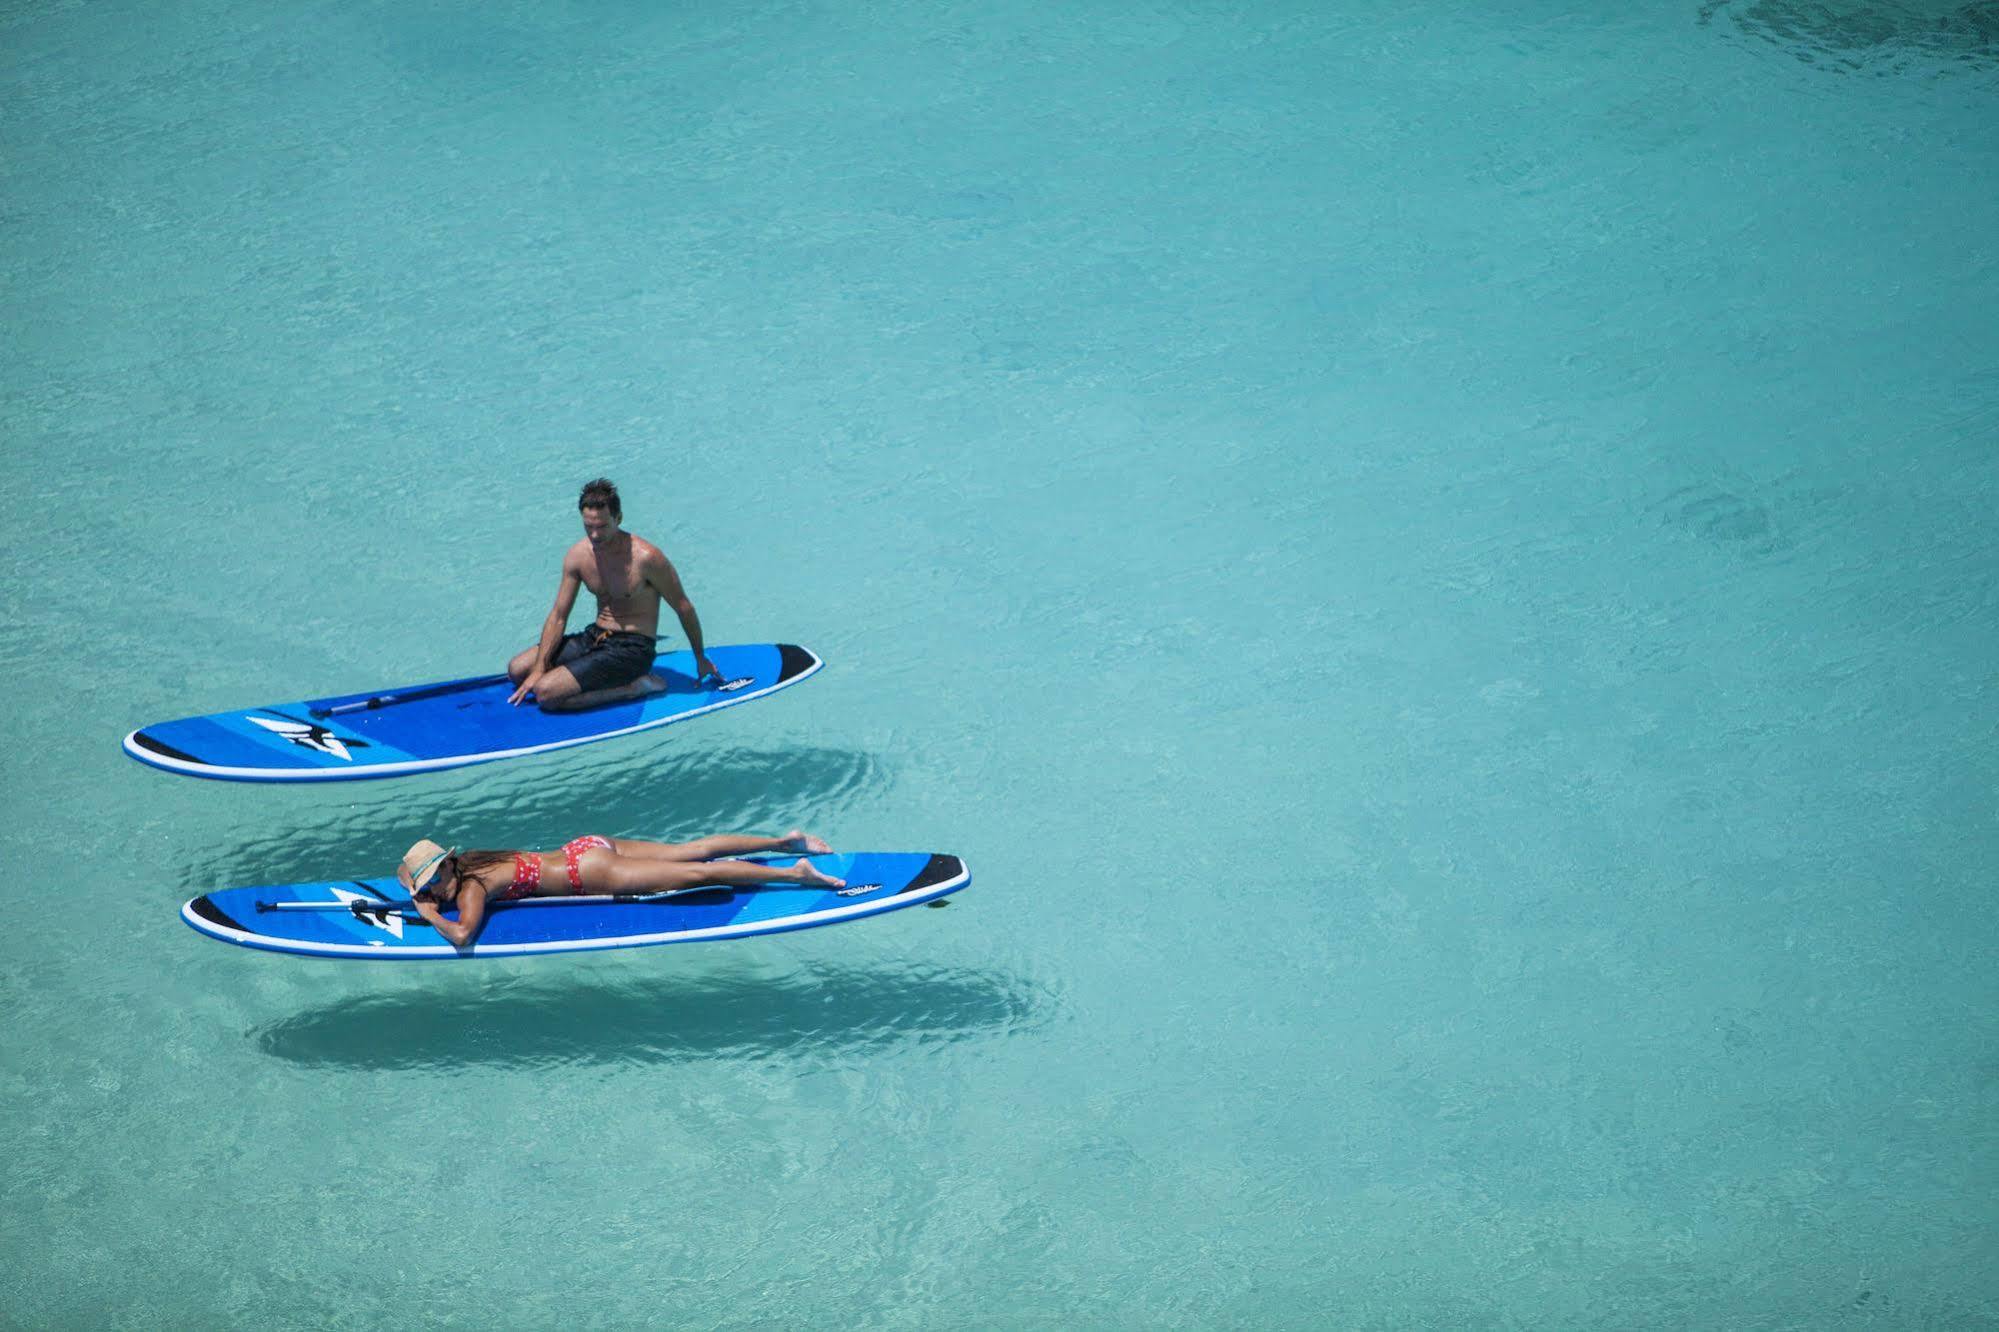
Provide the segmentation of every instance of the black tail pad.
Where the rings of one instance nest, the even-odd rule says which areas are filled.
[[[782,683],[798,676],[810,669],[817,663],[817,658],[800,646],[789,644],[778,644],[781,660],[778,682]]]
[[[144,731],[135,732],[132,738],[137,746],[150,752],[169,758],[188,763],[203,764],[207,762],[157,740],[150,736]]]
[[[900,893],[919,891],[960,876],[964,871],[963,861],[956,856],[939,853],[932,855],[921,872]]]
[[[191,904],[191,909],[195,915],[212,924],[227,929],[242,932],[243,928],[239,923],[218,908],[207,895],[195,899]]]

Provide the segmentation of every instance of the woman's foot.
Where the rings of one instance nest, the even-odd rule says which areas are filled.
[[[836,889],[845,888],[845,880],[832,877],[818,870],[809,860],[799,859],[793,868],[800,875],[802,883]]]
[[[785,835],[784,841],[786,849],[811,855],[828,854],[832,851],[827,843],[798,829],[794,829]]]

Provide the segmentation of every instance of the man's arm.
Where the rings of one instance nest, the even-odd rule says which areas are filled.
[[[575,568],[572,556],[565,556],[561,580],[553,606],[545,620],[539,641],[535,663],[509,699],[509,703],[517,705],[531,693],[541,677],[550,669],[566,629],[566,625],[581,585],[580,572]]]
[[[719,673],[706,656],[699,618],[672,563],[662,553],[659,557],[658,568],[651,573],[651,581],[665,604],[675,612],[696,658],[698,679]]]

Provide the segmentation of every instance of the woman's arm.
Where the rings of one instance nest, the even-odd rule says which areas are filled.
[[[473,878],[463,880],[458,895],[459,920],[454,922],[446,918],[432,902],[419,898],[413,900],[413,904],[425,920],[441,935],[456,947],[465,947],[476,937],[483,922],[486,894],[483,885]]]

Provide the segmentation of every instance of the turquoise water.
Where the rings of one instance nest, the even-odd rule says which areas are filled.
[[[1994,988],[1999,611],[1999,28],[1989,4],[1675,4],[1617,18],[1617,7],[1293,4],[153,5],[11,5],[0,19],[0,540],[6,552],[0,928],[0,1324],[38,1326],[1992,1327],[1999,1324],[1999,997]],[[516,763],[327,791],[193,783],[132,764],[117,740],[148,720],[497,668],[544,614],[583,479],[617,479],[631,525],[675,557],[715,642],[794,639],[830,663],[794,692],[662,733]],[[382,872],[416,835],[501,846],[801,824],[845,847],[957,851],[977,876],[952,907],[744,943],[429,969],[321,964],[218,946],[180,924],[180,901],[224,884]]]

